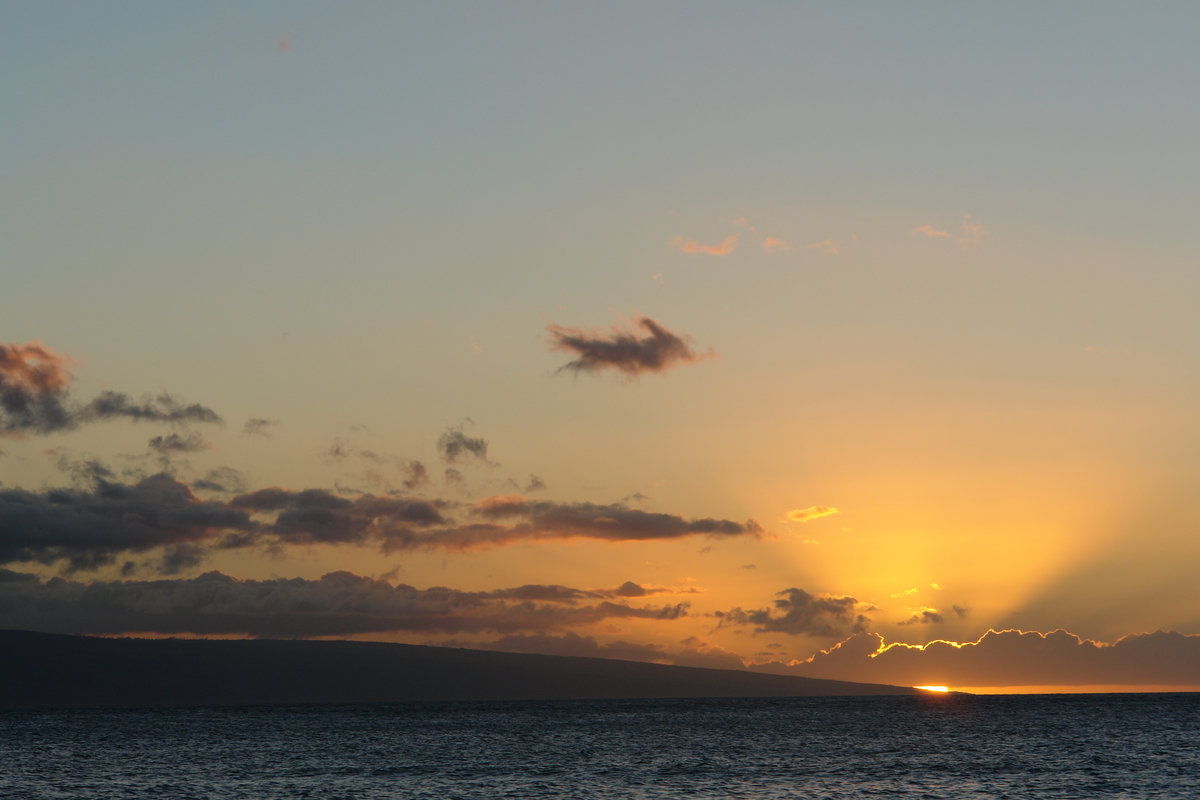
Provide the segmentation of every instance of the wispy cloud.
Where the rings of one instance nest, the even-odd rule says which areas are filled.
[[[775,238],[769,236],[762,242],[762,246],[765,252],[769,253],[786,252],[792,249],[791,245]]]
[[[807,245],[807,249],[816,249],[834,255],[839,253],[839,248],[835,246],[831,239],[827,239],[822,241]]]
[[[127,394],[106,390],[85,404],[73,403],[70,396],[71,374],[68,369],[72,360],[35,340],[26,344],[0,344],[0,435],[14,437],[32,434],[46,434],[73,429],[85,423],[116,419],[177,424],[197,422],[222,423],[220,416],[210,409],[198,404],[185,404],[166,392],[134,402]]]
[[[173,454],[197,452],[213,448],[200,434],[194,433],[181,436],[180,434],[173,433],[166,436],[157,436],[150,439],[148,445],[150,449],[164,456]]]
[[[556,371],[593,372],[609,369],[631,376],[649,372],[663,372],[673,367],[710,357],[712,352],[697,354],[690,345],[690,337],[674,333],[644,315],[635,321],[635,326],[646,333],[641,337],[637,331],[615,328],[605,331],[590,330],[552,325],[548,326],[552,349],[577,353],[578,358],[561,367]]]
[[[979,244],[988,234],[981,223],[973,221],[970,215],[963,213],[962,218],[961,233],[954,234],[946,230],[940,230],[928,224],[916,228],[912,231],[913,235],[931,239],[939,239],[952,240],[963,245]]]
[[[475,460],[488,463],[487,455],[488,443],[482,438],[466,436],[461,426],[448,428],[439,438],[437,444],[438,450],[448,462],[455,463],[467,460]]]
[[[813,506],[805,508],[789,511],[786,516],[790,520],[796,522],[807,522],[822,517],[839,513],[837,508],[822,506]]]
[[[675,236],[668,241],[669,245],[689,255],[704,254],[718,256],[724,256],[732,253],[738,242],[740,234],[734,234],[725,238],[719,245],[703,245],[693,239],[684,240],[681,236]]]
[[[280,420],[273,420],[266,418],[249,418],[245,423],[243,427],[243,436],[260,436],[268,438],[271,436],[270,429],[278,425]]]

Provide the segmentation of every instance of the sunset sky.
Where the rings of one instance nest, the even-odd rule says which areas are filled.
[[[818,677],[963,687],[1200,686],[1200,275],[1195,217],[1200,204],[1200,7],[1184,4],[547,3],[543,4],[36,3],[0,7],[0,628],[79,633],[357,638],[765,669]]]

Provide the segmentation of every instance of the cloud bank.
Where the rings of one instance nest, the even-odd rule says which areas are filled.
[[[449,634],[502,633],[542,633],[622,619],[670,621],[687,616],[687,603],[639,607],[605,600],[582,605],[577,600],[590,594],[563,587],[529,586],[491,592],[469,592],[440,587],[421,590],[405,584],[397,585],[343,571],[329,573],[316,580],[301,579],[239,580],[214,571],[186,580],[120,581],[84,583],[55,578],[43,582],[31,575],[0,569],[0,628],[81,634],[118,634],[139,633],[215,635],[220,634],[297,638],[395,632]]]
[[[564,503],[529,500],[520,495],[493,496],[469,507],[446,499],[364,494],[351,498],[325,489],[292,490],[279,487],[264,488],[221,501],[198,498],[189,485],[164,472],[128,485],[114,480],[100,464],[81,465],[79,478],[88,482],[87,488],[53,489],[37,493],[19,489],[0,489],[0,564],[28,562],[60,566],[69,573],[114,564],[120,558],[161,548],[174,548],[155,569],[170,572],[197,565],[211,549],[258,548],[272,550],[296,545],[371,546],[386,554],[417,549],[459,551],[502,546],[519,541],[555,541],[584,538],[611,542],[665,540],[701,535],[712,538],[761,537],[765,531],[751,519],[743,523],[712,518],[690,519],[677,515],[631,509],[623,504]],[[636,596],[637,591],[656,593],[635,585],[612,589],[616,596]],[[206,487],[223,491],[232,482],[217,474],[224,482],[205,481]]]
[[[860,633],[804,661],[754,665],[754,669],[802,676],[905,685],[943,685],[954,687],[1085,686],[1155,685],[1160,686],[1200,686],[1200,635],[1186,635],[1171,631],[1130,634],[1111,644],[1081,638],[1063,630],[1045,633],[1008,630],[990,631],[974,642],[958,643],[938,640],[922,646],[885,643],[877,633]]]

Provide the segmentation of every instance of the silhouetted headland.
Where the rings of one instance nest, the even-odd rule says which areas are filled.
[[[593,658],[509,653],[402,644],[348,641],[260,640],[113,639],[18,631],[0,631],[0,708],[455,701],[725,697],[899,695],[922,694],[913,688]]]

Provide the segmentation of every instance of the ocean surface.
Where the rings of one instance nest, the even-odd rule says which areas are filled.
[[[0,712],[0,798],[355,798],[935,798],[1200,798],[1200,694],[959,696],[548,702],[23,711]]]

